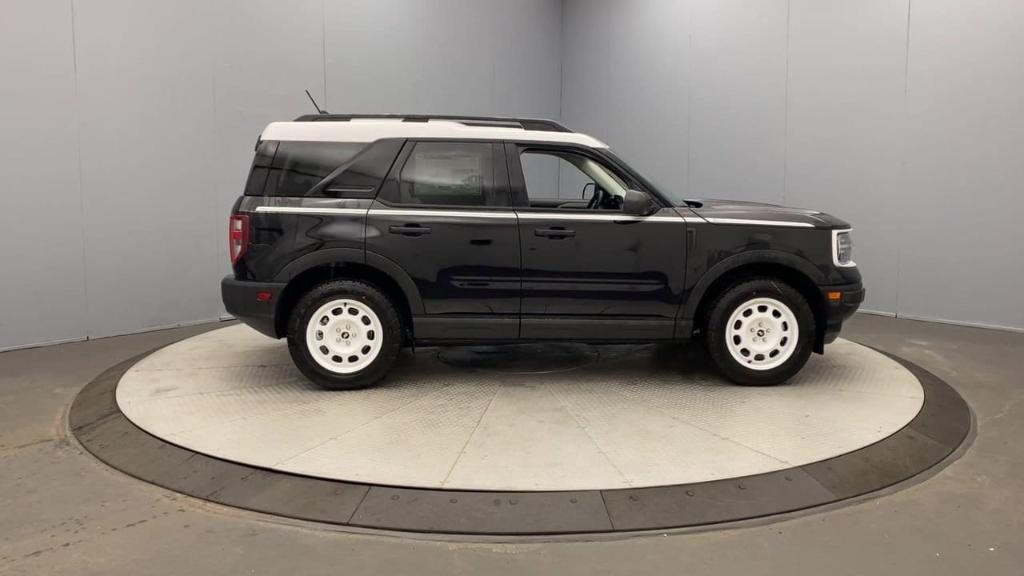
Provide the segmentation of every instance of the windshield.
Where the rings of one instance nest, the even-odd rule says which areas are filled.
[[[671,187],[662,186],[658,183],[653,181],[645,175],[638,173],[631,163],[628,162],[611,149],[607,149],[606,153],[622,166],[628,168],[632,176],[639,180],[647,187],[652,189],[674,205],[679,206],[684,206],[688,205],[688,200],[684,198],[681,191]]]

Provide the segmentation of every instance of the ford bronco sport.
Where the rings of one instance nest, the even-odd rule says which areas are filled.
[[[228,312],[270,338],[286,337],[293,362],[311,381],[333,390],[369,386],[385,376],[403,346],[559,341],[595,343],[642,343],[702,338],[715,365],[726,378],[743,385],[781,384],[800,370],[812,351],[821,353],[865,297],[860,275],[851,257],[850,225],[822,212],[743,202],[683,199],[676,190],[654,185],[599,141],[549,120],[477,117],[318,114],[268,125],[259,138],[243,196],[236,201],[229,222],[229,243],[233,274],[222,280],[222,296]]]

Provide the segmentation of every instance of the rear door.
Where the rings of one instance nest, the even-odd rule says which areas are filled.
[[[415,284],[423,303],[424,313],[413,318],[416,339],[471,340],[489,339],[510,340],[518,337],[520,304],[520,244],[515,212],[511,208],[508,172],[502,143],[480,141],[420,140],[407,142],[368,214],[366,232],[366,251],[391,260],[404,270]]]

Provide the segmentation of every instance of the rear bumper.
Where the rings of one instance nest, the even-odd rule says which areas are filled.
[[[831,343],[837,338],[841,330],[843,322],[851,316],[859,307],[864,300],[866,291],[861,282],[848,284],[827,286],[820,287],[825,305],[824,323],[825,327],[823,344]]]
[[[276,313],[278,300],[286,285],[282,283],[250,282],[237,280],[232,276],[226,276],[221,282],[222,300],[227,311],[239,320],[263,334],[274,338],[278,338],[276,327]]]

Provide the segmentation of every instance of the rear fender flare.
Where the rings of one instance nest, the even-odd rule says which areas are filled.
[[[300,274],[317,266],[332,265],[357,264],[372,268],[392,279],[402,291],[408,303],[412,314],[417,315],[423,314],[423,303],[415,284],[410,276],[397,264],[393,261],[376,253],[354,248],[330,248],[316,251],[298,258],[286,265],[277,275],[273,281],[286,283]]]

